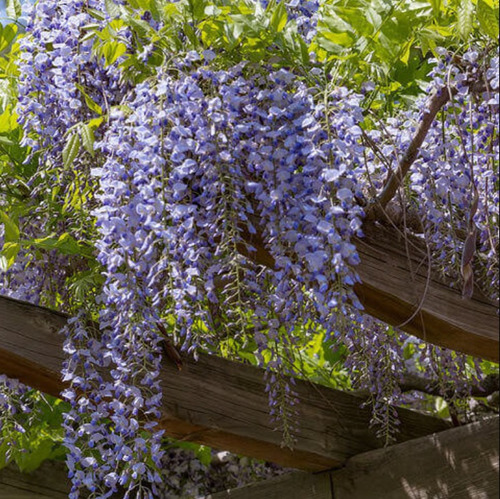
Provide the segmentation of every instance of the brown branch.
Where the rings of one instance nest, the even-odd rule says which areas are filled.
[[[367,210],[367,216],[368,220],[378,220],[383,219],[384,210],[393,198],[405,179],[411,167],[418,157],[421,148],[424,141],[427,136],[431,126],[438,113],[458,92],[457,87],[445,86],[434,93],[431,98],[426,111],[413,139],[408,148],[403,158],[399,161],[399,165],[396,171],[390,170],[382,191],[370,204]],[[477,76],[467,82],[471,93],[476,94],[480,94],[488,89],[487,84]]]
[[[382,191],[367,211],[367,217],[371,220],[380,219],[384,209],[394,197],[413,164],[417,158],[421,147],[437,114],[452,98],[457,92],[457,88],[448,88],[444,87],[438,91],[432,96],[427,109],[414,137],[405,154],[399,163],[398,169],[394,173],[391,169]]]

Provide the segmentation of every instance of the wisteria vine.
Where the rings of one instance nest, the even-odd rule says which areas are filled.
[[[123,63],[134,50],[137,36],[130,27],[117,23],[97,0],[41,0],[29,8],[27,34],[21,41],[18,115],[24,131],[23,143],[45,168],[32,180],[36,194],[54,182],[62,186],[58,200],[64,204],[64,192],[76,183],[87,186],[81,206],[52,229],[76,235],[91,234],[103,284],[91,303],[75,312],[66,288],[67,280],[86,263],[51,250],[34,260],[28,248],[19,252],[16,263],[0,275],[1,294],[38,303],[48,295],[59,296],[59,306],[75,315],[66,328],[64,379],[72,385],[64,394],[71,407],[64,420],[73,499],[86,489],[95,497],[109,497],[121,487],[139,497],[158,497],[165,457],[157,421],[160,416],[163,330],[185,351],[212,350],[228,338],[255,342],[257,359],[267,370],[271,410],[289,445],[293,442],[296,395],[286,375],[297,374],[292,367],[295,346],[319,333],[344,344],[350,354],[346,362],[360,388],[369,389],[380,436],[388,443],[397,427],[397,412],[392,406],[404,399],[399,386],[406,368],[403,356],[407,336],[364,314],[353,288],[358,281],[356,238],[362,238],[366,208],[404,155],[427,108],[427,97],[441,91],[453,94],[428,130],[420,153],[391,203],[418,220],[417,234],[426,242],[434,265],[456,286],[479,286],[493,300],[498,299],[498,54],[473,48],[459,58],[443,50],[434,67],[427,95],[413,107],[379,123],[365,108],[370,85],[359,91],[342,86],[316,71],[306,77],[288,68],[242,62],[222,68],[213,49],[169,55],[149,77],[135,83],[126,77]],[[422,344],[422,368],[445,385],[464,376],[466,357]],[[288,19],[307,43],[313,40],[320,12],[319,1],[288,3]],[[117,58],[96,51],[96,40],[89,28],[105,30],[111,21],[124,48]],[[35,238],[49,221],[45,211],[36,208],[24,222],[25,236]],[[152,58],[158,48],[153,42],[140,53],[140,63]],[[1,379],[0,405],[11,407],[6,394],[12,388]],[[257,259],[257,243],[265,247],[270,259],[267,266]],[[154,30],[163,29],[149,14],[139,18]],[[409,220],[393,220],[400,228]]]

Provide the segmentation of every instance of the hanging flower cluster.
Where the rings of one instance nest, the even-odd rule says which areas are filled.
[[[0,446],[3,447],[6,441],[7,446],[13,448],[17,446],[16,437],[26,432],[26,429],[18,423],[18,414],[29,414],[31,411],[31,405],[29,399],[26,395],[28,391],[27,387],[16,380],[10,379],[3,375],[0,375]],[[7,451],[6,456],[8,460],[11,451]]]
[[[73,126],[91,116],[90,111],[86,105],[84,93],[89,92],[89,96],[99,105],[104,106],[107,99],[112,99],[113,94],[118,91],[118,73],[113,74],[113,68],[105,69],[94,61],[91,56],[92,40],[81,41],[85,26],[91,23],[95,23],[95,19],[83,8],[81,1],[73,0],[45,1],[25,6],[28,19],[26,30],[30,35],[21,39],[20,46],[22,52],[20,60],[19,97],[19,110],[20,122],[26,130],[24,144],[30,146],[33,152],[41,150],[45,153],[45,158],[56,162],[61,160],[61,156],[68,130]],[[92,0],[88,3],[88,8],[101,9],[100,2]],[[32,89],[37,89],[35,95]]]
[[[386,409],[401,397],[398,374],[404,370],[400,339],[385,325],[363,315],[353,287],[358,282],[355,238],[362,237],[363,207],[410,144],[421,116],[413,111],[393,118],[380,130],[364,130],[363,95],[327,82],[322,88],[310,88],[289,70],[240,64],[224,70],[211,64],[217,54],[207,50],[167,59],[154,76],[131,86],[116,62],[107,64],[93,53],[93,37],[83,36],[88,26],[110,21],[99,2],[41,0],[31,8],[27,35],[22,41],[19,113],[25,133],[24,143],[50,167],[46,181],[66,186],[81,176],[94,187],[95,195],[82,202],[96,228],[95,250],[105,281],[96,301],[69,323],[66,329],[64,378],[72,387],[64,393],[72,408],[64,420],[73,498],[86,489],[96,497],[108,497],[121,487],[142,497],[156,497],[164,457],[157,425],[161,404],[160,367],[164,331],[186,351],[215,347],[226,338],[254,338],[262,365],[266,352],[272,352],[267,366],[271,407],[286,436],[293,428],[294,388],[283,381],[301,334],[311,338],[320,330],[345,342],[352,356],[347,364],[358,373],[360,383],[371,390],[376,422],[385,430],[397,423],[396,414]],[[436,262],[448,262],[444,272],[460,271],[470,231],[478,231],[479,281],[497,282],[498,173],[492,165],[498,152],[496,57],[489,68],[472,52],[465,56],[464,69],[451,60],[436,64],[432,89],[457,93],[430,128],[423,149],[399,195],[405,208],[416,206],[424,233]],[[37,301],[44,290],[30,287],[49,267],[29,266],[21,259],[7,273],[15,296]],[[319,2],[290,2],[287,8],[307,41],[313,38]],[[96,107],[106,113],[96,129],[92,151],[74,148],[71,141],[94,116]],[[125,28],[120,37],[133,52],[133,38]],[[451,377],[459,375],[453,356],[447,370]],[[471,78],[483,85],[472,90]],[[99,322],[89,327],[88,314]],[[64,163],[73,155],[71,169]],[[33,227],[41,227],[42,215]],[[266,253],[266,263],[257,253]]]
[[[477,51],[471,50],[461,59],[454,60],[444,52],[444,60],[436,65],[429,91],[456,92],[457,96],[442,109],[440,120],[431,130],[422,149],[421,159],[415,163],[411,180],[411,190],[419,199],[419,208],[429,243],[443,272],[457,281],[465,280],[466,286],[468,278],[464,273],[464,265],[470,265],[474,260],[474,272],[491,299],[498,300],[498,225],[499,219],[498,170],[495,166],[499,152],[498,120],[499,112],[498,76],[495,70],[498,66],[498,57],[494,57],[488,67]],[[470,287],[475,282],[469,277]]]
[[[498,65],[498,57],[486,58],[473,49],[460,58],[454,58],[443,49],[441,60],[437,60],[427,92],[429,96],[446,93],[450,97],[428,131],[418,157],[411,167],[406,185],[399,191],[396,203],[401,206],[400,214],[411,208],[413,220],[408,216],[404,223],[423,235],[432,255],[432,265],[457,287],[463,286],[465,295],[471,296],[474,285],[473,273],[491,300],[498,300],[498,202],[498,170],[496,166],[499,152],[498,121],[499,98],[498,81],[495,70]],[[374,142],[378,142],[384,161],[373,161],[370,166],[371,182],[380,189],[389,170],[395,170],[416,134],[417,128],[428,109],[427,97],[418,101],[419,112],[411,110],[388,121],[381,130],[369,132]],[[401,223],[401,216],[395,216],[396,223]]]

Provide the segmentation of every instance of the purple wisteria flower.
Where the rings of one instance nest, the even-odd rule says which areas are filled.
[[[356,242],[363,234],[364,207],[373,190],[379,190],[411,142],[427,104],[422,100],[417,108],[387,119],[383,129],[365,130],[364,95],[329,83],[318,93],[289,70],[240,64],[226,69],[210,66],[216,55],[211,49],[173,57],[152,76],[131,84],[117,64],[108,65],[93,53],[93,39],[80,36],[86,25],[97,21],[89,9],[102,10],[101,1],[41,0],[31,7],[26,37],[22,38],[18,112],[25,134],[22,143],[40,154],[49,182],[68,188],[74,179],[85,179],[95,192],[81,202],[95,233],[95,253],[105,283],[88,308],[79,311],[64,330],[66,360],[62,374],[71,387],[63,395],[72,406],[64,421],[73,499],[85,490],[95,497],[108,497],[120,488],[139,497],[158,496],[164,455],[158,423],[162,401],[160,366],[164,330],[187,352],[214,351],[227,342],[254,342],[258,361],[266,367],[271,411],[290,444],[297,399],[290,376],[297,345],[323,332],[328,340],[342,341],[350,353],[347,363],[360,387],[370,390],[375,422],[387,442],[397,426],[397,413],[389,407],[401,400],[400,377],[407,367],[403,358],[403,335],[364,314],[354,290],[359,260]],[[494,167],[498,150],[498,56],[487,65],[474,50],[464,55],[468,73],[448,60],[436,62],[429,93],[452,84],[457,94],[431,127],[399,198],[417,211],[435,265],[457,281],[459,277],[465,234],[473,223],[478,232],[477,278],[495,299],[498,280],[498,167]],[[47,254],[33,266],[24,247],[15,265],[0,275],[1,293],[38,302],[49,274],[62,290],[66,276],[61,258]],[[70,168],[65,165],[65,145],[78,127],[96,117],[96,108],[101,110],[93,153],[78,151]],[[313,38],[320,3],[292,1],[286,5],[306,41]],[[446,364],[446,381],[464,377],[466,359],[438,348],[426,353]],[[31,236],[42,230],[45,218],[35,211]],[[154,55],[154,46],[145,44],[137,60],[144,62]],[[471,92],[470,78],[482,79],[484,86],[479,96]],[[256,260],[256,244],[268,254],[267,266]],[[123,38],[133,53],[132,35],[124,28]],[[103,27],[109,18],[102,14],[96,24]],[[140,19],[155,29],[150,14]],[[424,366],[431,373],[438,361]],[[477,192],[477,210],[472,211]]]

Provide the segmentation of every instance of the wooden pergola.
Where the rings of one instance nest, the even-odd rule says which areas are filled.
[[[369,425],[370,409],[361,407],[363,399],[353,394],[341,392],[300,380],[296,387],[300,399],[297,422],[300,428],[294,451],[281,447],[281,435],[275,431],[268,414],[268,401],[261,369],[202,354],[197,362],[186,357],[182,371],[165,362],[160,375],[164,392],[161,425],[169,436],[274,462],[300,471],[268,482],[214,495],[212,499],[235,498],[241,499],[256,498],[338,499],[349,498],[498,498],[499,445],[498,417],[455,429],[445,421],[402,408],[398,409],[401,425],[397,443],[386,450]],[[419,238],[407,236],[406,241],[399,231],[368,222],[365,226],[366,238],[358,242],[361,260],[358,270],[363,282],[355,289],[368,313],[427,341],[496,362],[499,358],[499,328],[496,304],[477,293],[471,300],[463,300],[461,294],[430,270],[426,248]],[[63,314],[0,296],[0,372],[56,397],[65,387],[60,375],[64,355],[60,330],[68,318]],[[38,491],[38,495],[16,495],[15,490],[33,490],[33,477],[20,475],[9,469],[0,472],[0,497],[64,497],[64,471],[55,465],[51,472],[59,490]],[[273,262],[258,237],[247,237],[258,250],[249,256],[261,264],[272,266]]]

